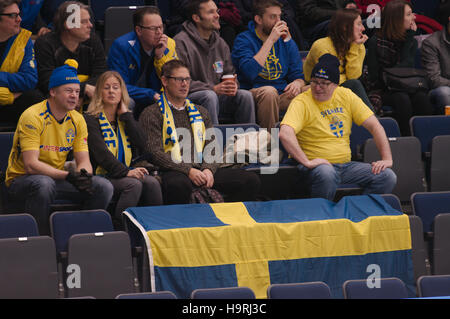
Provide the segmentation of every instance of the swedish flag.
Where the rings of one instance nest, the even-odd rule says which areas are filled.
[[[342,284],[345,280],[369,278],[370,273],[366,272],[368,266],[374,264],[380,267],[381,277],[399,277],[413,290],[413,270],[411,256],[411,239],[408,216],[392,208],[378,195],[344,197],[338,204],[322,199],[309,199],[263,202],[175,205],[152,207],[129,208],[125,214],[142,230],[148,244],[152,290],[171,290],[180,298],[189,298],[191,291],[197,288],[244,286],[252,288],[258,298],[265,298],[267,287],[274,283],[324,281],[330,286],[334,297],[342,297]]]

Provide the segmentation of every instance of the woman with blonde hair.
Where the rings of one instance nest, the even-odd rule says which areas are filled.
[[[130,99],[124,82],[120,74],[114,71],[107,71],[100,76],[97,82],[94,94],[85,115],[88,131],[88,140],[90,159],[96,174],[105,176],[113,184],[115,196],[118,198],[114,214],[117,222],[121,223],[121,214],[126,208],[141,205],[146,206],[162,204],[162,196],[159,182],[154,177],[150,175],[146,168],[140,167],[130,168],[131,161],[137,153],[133,150],[144,152],[146,140],[128,107]]]
[[[359,11],[355,9],[339,9],[334,14],[330,22],[329,27],[328,36],[324,38],[319,39],[314,42],[306,58],[303,70],[304,70],[305,80],[309,82],[312,70],[322,55],[328,53],[337,57],[340,63],[339,69],[340,73],[339,85],[350,89],[357,95],[372,109],[372,105],[362,84],[359,80],[362,74],[363,68],[363,64],[366,52],[364,44],[368,38],[364,33],[365,29],[362,23]]]
[[[413,93],[389,90],[384,83],[382,75],[385,68],[399,67],[406,68],[414,68],[418,44],[414,37],[417,27],[414,14],[410,3],[403,0],[394,0],[387,3],[382,12],[381,17],[381,27],[378,31],[368,42],[368,56],[367,63],[370,88],[374,94],[378,94],[382,101],[383,105],[390,105],[393,109],[393,116],[398,122],[402,135],[410,135],[409,120],[413,115],[431,115],[433,110],[428,98],[426,90],[418,90]]]

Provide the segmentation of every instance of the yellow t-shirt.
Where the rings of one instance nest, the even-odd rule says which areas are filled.
[[[351,79],[358,79],[362,74],[364,58],[366,53],[364,44],[360,44],[352,43],[344,59],[339,59],[340,64],[339,68],[340,74],[340,79],[339,84]],[[306,81],[310,83],[311,72],[321,56],[327,53],[331,54],[337,57],[337,53],[333,43],[330,37],[327,37],[316,40],[312,45],[303,65],[304,76]]]
[[[43,101],[30,107],[24,111],[19,120],[14,136],[12,149],[9,157],[8,166],[6,173],[6,184],[8,187],[14,178],[26,174],[23,161],[22,152],[33,150],[39,150],[39,160],[57,169],[63,169],[67,158],[68,153],[72,150],[75,152],[88,151],[87,139],[88,135],[86,122],[81,114],[75,110],[69,111],[60,124],[53,116],[49,108],[47,100]]]
[[[351,161],[350,138],[352,122],[360,125],[373,114],[363,101],[349,89],[342,87],[337,87],[335,90],[331,99],[324,102],[319,102],[314,99],[310,90],[298,95],[291,103],[280,125],[288,125],[293,128],[300,146],[309,160],[317,158],[322,158],[327,160],[331,163],[345,163]]]

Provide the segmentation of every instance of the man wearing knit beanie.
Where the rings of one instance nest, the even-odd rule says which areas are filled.
[[[286,114],[281,124],[280,133],[280,139],[292,158],[298,162],[298,168],[302,176],[310,187],[310,196],[334,200],[337,186],[341,184],[355,184],[364,189],[363,194],[376,194],[391,193],[396,184],[396,175],[390,168],[393,164],[390,146],[383,128],[373,113],[360,98],[349,89],[339,86],[339,60],[328,53],[320,57],[311,74],[311,89],[299,95],[292,101]],[[365,127],[372,135],[383,160],[371,163],[351,162],[350,137],[352,122]]]
[[[92,176],[92,168],[89,158],[87,139],[87,128],[84,118],[75,108],[78,103],[80,88],[80,83],[77,76],[76,61],[65,61],[70,64],[56,68],[52,73],[49,84],[50,95],[48,99],[32,106],[23,112],[19,120],[14,136],[13,145],[9,158],[5,183],[8,189],[10,209],[24,211],[34,216],[38,224],[40,235],[50,235],[49,222],[50,206],[56,198],[61,198],[73,200],[82,204],[84,209],[106,209],[113,194],[113,188],[110,182],[101,176]],[[68,155],[72,150],[76,168],[70,171],[65,171],[64,166]]]

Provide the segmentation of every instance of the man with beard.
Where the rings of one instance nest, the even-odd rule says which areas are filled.
[[[239,34],[235,40],[232,56],[232,60],[238,72],[238,77],[242,87],[250,90],[256,102],[257,116],[257,123],[262,127],[270,129],[279,121],[279,112],[287,109],[291,100],[300,93],[305,85],[302,68],[302,62],[297,45],[291,38],[286,22],[281,20],[282,4],[275,0],[255,1],[254,8],[254,21],[249,22],[249,30]]]
[[[233,78],[235,71],[231,59],[230,50],[227,44],[220,36],[219,10],[213,0],[195,0],[190,2],[187,8],[189,20],[182,24],[182,31],[174,37],[178,57],[188,66],[192,79],[188,98],[194,103],[201,105],[207,109],[213,124],[218,124],[219,114],[226,116],[233,116],[235,123],[255,123],[254,103],[252,94],[246,90],[239,89],[239,85]],[[224,80],[223,75],[232,76],[231,80]]]

